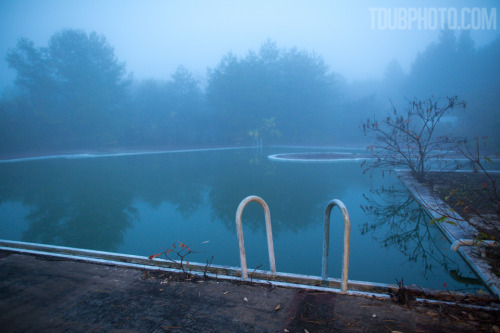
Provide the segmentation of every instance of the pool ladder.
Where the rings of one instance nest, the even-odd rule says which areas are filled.
[[[340,200],[334,199],[328,203],[325,211],[324,226],[323,254],[322,263],[322,280],[323,284],[327,284],[329,244],[330,215],[333,207],[338,206],[343,216],[344,222],[344,237],[343,260],[341,286],[341,292],[347,293],[348,281],[349,255],[350,241],[350,218],[346,207]],[[270,212],[269,207],[263,199],[257,196],[249,196],[241,201],[236,212],[236,223],[239,245],[242,280],[248,280],[248,276],[241,217],[243,211],[247,204],[253,201],[257,202],[264,208],[269,258],[271,273],[276,275],[276,268],[272,232]]]
[[[349,257],[350,243],[350,218],[346,207],[343,202],[337,199],[334,199],[328,203],[325,211],[324,224],[323,254],[322,259],[322,278],[323,284],[327,284],[328,266],[329,249],[330,217],[333,207],[338,206],[343,216],[344,224],[344,236],[343,259],[342,271],[341,286],[341,290],[343,293],[347,292],[348,282]]]
[[[238,207],[236,214],[236,222],[237,232],[239,244],[240,260],[241,264],[242,276],[243,280],[248,280],[246,257],[244,245],[244,240],[243,236],[241,216],[244,209],[247,204],[253,201],[260,203],[264,210],[265,216],[266,229],[268,248],[270,267],[272,274],[276,274],[276,269],[274,251],[272,232],[270,213],[269,207],[268,206],[263,199],[257,196],[249,196],[241,201]]]

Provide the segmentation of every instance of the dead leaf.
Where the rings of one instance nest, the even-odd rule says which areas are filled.
[[[281,306],[279,303],[275,308],[274,311],[276,311],[280,310]]]
[[[432,317],[436,317],[440,315],[439,314],[435,312],[431,311],[429,311],[425,313],[427,314],[427,315]]]

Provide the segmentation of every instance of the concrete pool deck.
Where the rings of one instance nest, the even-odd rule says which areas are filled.
[[[464,307],[442,303],[411,302],[405,305],[397,303],[392,300],[282,287],[271,284],[266,285],[217,279],[185,278],[177,273],[162,271],[154,271],[30,254],[21,254],[2,250],[0,254],[0,325],[3,331],[13,332],[74,331],[97,332],[327,332],[335,331],[360,332],[398,331],[403,332],[448,332],[467,331],[500,332],[500,309],[498,304],[482,302],[483,307]]]

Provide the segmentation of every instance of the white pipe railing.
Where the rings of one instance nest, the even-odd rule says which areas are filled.
[[[458,251],[458,249],[462,246],[478,246],[480,247],[481,257],[485,257],[486,255],[484,247],[487,246],[495,247],[499,246],[499,245],[497,241],[489,240],[480,240],[482,241],[471,239],[458,239],[452,243],[451,248],[454,251]]]
[[[249,196],[241,201],[238,207],[236,214],[236,223],[239,245],[241,268],[242,280],[248,280],[247,266],[246,259],[242,226],[241,216],[243,211],[245,207],[249,202],[256,201],[263,207],[265,215],[266,230],[269,256],[270,268],[272,273],[275,274],[276,273],[276,269],[274,251],[272,232],[271,223],[270,211],[268,206],[263,199],[257,196]]]
[[[324,228],[323,256],[322,265],[322,277],[323,283],[326,283],[328,276],[328,267],[329,245],[330,217],[332,208],[335,206],[338,206],[343,216],[344,222],[344,236],[343,259],[342,272],[341,287],[341,291],[346,294],[348,286],[349,253],[350,245],[350,220],[348,212],[346,207],[343,202],[337,199],[334,199],[328,203],[327,207],[325,211]]]

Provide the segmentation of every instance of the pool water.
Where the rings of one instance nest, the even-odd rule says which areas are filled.
[[[274,147],[261,150],[243,149],[174,152],[153,154],[29,160],[0,164],[0,238],[148,256],[170,248],[182,241],[193,251],[185,260],[204,263],[213,257],[213,264],[239,266],[239,255],[235,224],[235,213],[240,201],[251,194],[261,196],[270,206],[277,271],[321,276],[323,225],[324,210],[331,199],[340,199],[345,203],[351,218],[351,241],[349,279],[355,280],[390,283],[403,280],[405,285],[415,284],[430,288],[471,291],[485,288],[474,283],[475,276],[457,254],[450,250],[450,244],[410,196],[394,175],[378,172],[364,175],[360,162],[314,163],[275,162],[266,157],[271,154],[312,151],[304,148]],[[269,269],[263,210],[258,203],[252,202],[243,211],[243,227],[249,273],[255,268]],[[331,215],[329,277],[340,277],[344,221],[336,207]]]

